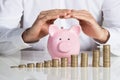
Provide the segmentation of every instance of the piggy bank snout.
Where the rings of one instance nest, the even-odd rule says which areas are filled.
[[[70,51],[71,49],[71,44],[67,42],[60,42],[58,46],[58,50],[61,52],[65,53]]]

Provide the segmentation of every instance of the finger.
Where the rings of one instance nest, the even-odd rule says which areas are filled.
[[[72,10],[71,15],[73,17],[75,16],[73,15],[78,15],[79,14],[80,15],[87,16],[92,18],[92,16],[88,11],[82,10]]]
[[[43,21],[45,22],[49,21],[53,21],[57,19],[58,17],[59,19],[59,15],[50,15],[52,16],[46,15],[48,16],[43,17]]]
[[[69,18],[70,17],[69,14],[71,11],[72,10],[64,9],[52,9],[54,10],[42,11],[39,16],[40,20],[41,18],[45,21],[53,19],[53,20],[57,18]]]
[[[79,20],[80,21],[81,20],[91,22],[94,20],[95,20],[92,16],[87,13],[85,13],[80,11],[76,11],[72,13],[72,18],[75,18]]]
[[[51,19],[53,20],[49,20],[48,19],[47,24],[53,24],[56,19]]]
[[[39,17],[40,18],[44,17],[48,14],[54,13],[52,12],[56,10],[47,10],[45,11],[40,12]]]
[[[90,12],[86,10],[71,10],[71,12],[77,12],[80,13],[78,12],[83,13],[90,14]]]
[[[74,18],[75,18],[79,20],[88,21],[92,19],[90,17],[83,14],[75,14],[71,17]]]
[[[71,16],[72,17],[74,18],[74,16],[81,16],[92,17],[89,15],[84,13],[74,12],[76,13],[72,13]]]
[[[52,10],[42,11],[39,16],[39,18],[41,18],[47,15],[59,15],[60,18],[65,18],[69,17],[68,14],[72,11],[68,9],[54,9]]]
[[[39,19],[44,17],[47,16],[42,14],[38,16]]]
[[[52,13],[66,13],[64,12],[69,13],[72,11],[68,9],[51,9],[53,10],[42,11],[41,14],[45,14]]]
[[[57,11],[56,9],[54,13],[60,16],[58,17],[60,18],[64,18],[69,16],[67,15],[71,13],[71,10],[67,9],[57,9]]]

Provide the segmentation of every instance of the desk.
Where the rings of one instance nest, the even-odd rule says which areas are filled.
[[[15,66],[15,65],[31,63],[42,62],[45,60],[51,60],[51,59],[48,53],[44,52],[36,51],[23,51],[19,52],[16,52],[18,53],[8,56],[0,56],[0,80],[119,80],[120,78],[120,57],[111,56],[111,67],[109,68],[102,68],[104,67],[95,68],[91,67],[92,58],[91,53],[92,52],[87,52],[90,54],[89,57],[89,67],[85,68],[78,67],[76,68],[66,67],[68,68],[43,68],[35,69],[37,68],[31,69],[22,69],[14,68],[10,68],[10,66]],[[102,57],[101,55],[101,60],[100,64],[102,65]],[[80,59],[79,62],[80,64]]]

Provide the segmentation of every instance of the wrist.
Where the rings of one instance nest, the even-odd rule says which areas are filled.
[[[95,39],[96,41],[103,44],[107,42],[110,36],[109,31],[103,28],[101,28],[101,31],[98,38]]]
[[[25,30],[22,35],[22,38],[25,43],[33,43],[39,41],[39,39],[35,38],[34,39],[34,35],[31,35],[31,33],[30,28],[29,28]]]

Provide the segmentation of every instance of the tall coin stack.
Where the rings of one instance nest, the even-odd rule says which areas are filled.
[[[95,67],[99,67],[100,63],[100,50],[93,50],[93,55],[92,66]]]
[[[81,67],[88,67],[88,54],[86,53],[81,53]]]
[[[78,55],[71,55],[71,67],[78,67]]]
[[[103,45],[103,67],[110,67],[110,45]]]
[[[61,58],[61,67],[68,67],[68,58],[66,56],[65,58]]]

